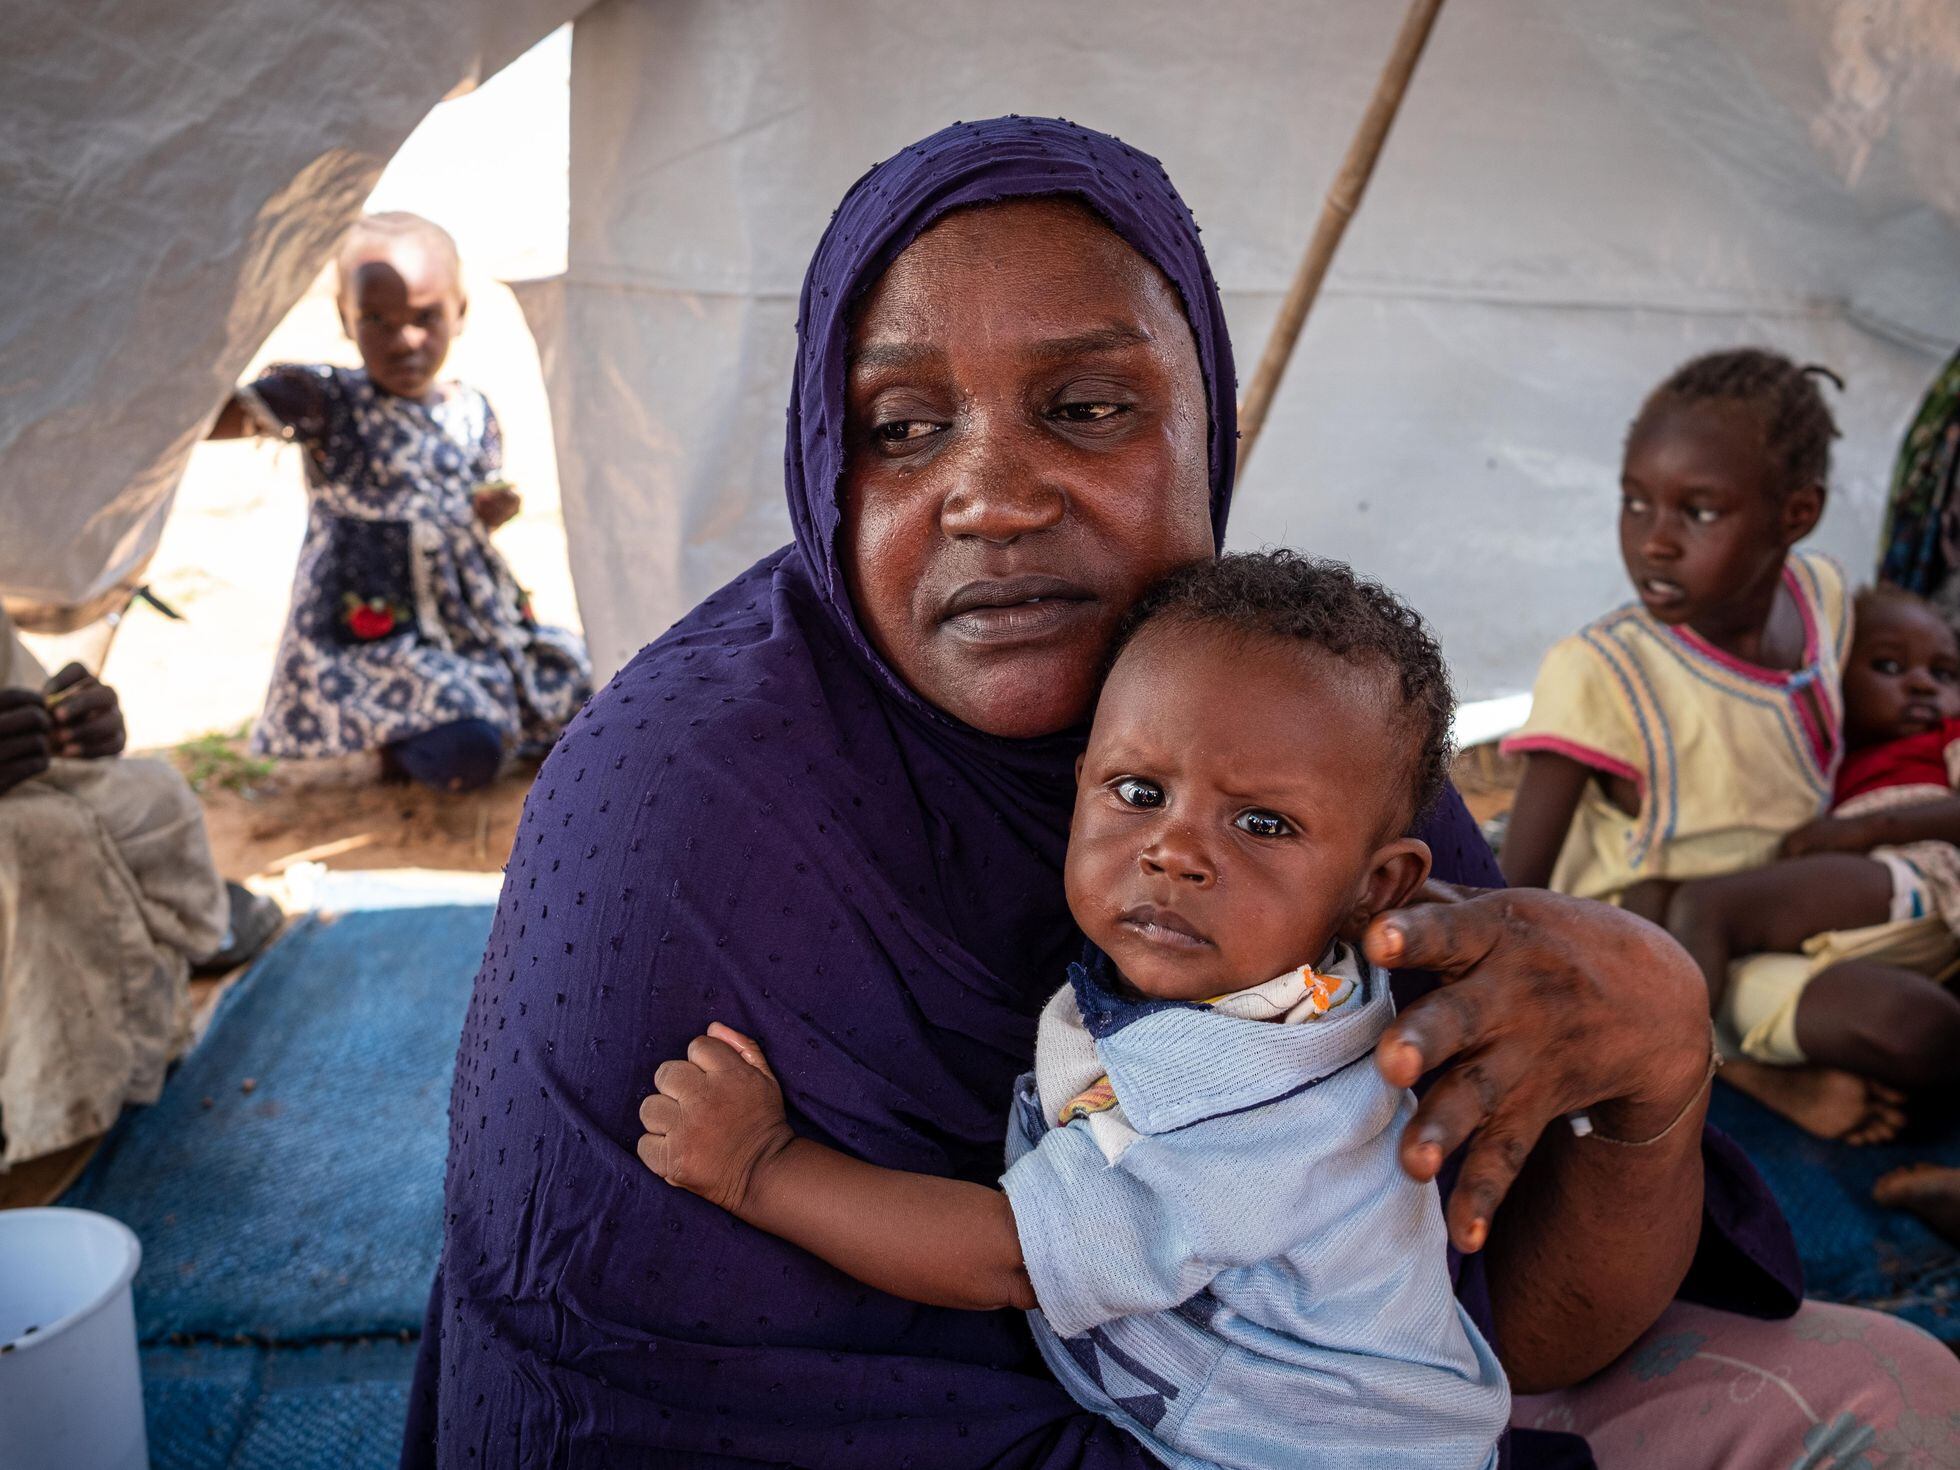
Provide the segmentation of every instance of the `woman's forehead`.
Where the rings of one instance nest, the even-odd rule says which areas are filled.
[[[1056,356],[1153,341],[1173,331],[1188,339],[1189,331],[1178,295],[1165,276],[1086,207],[1067,199],[1043,198],[964,208],[941,219],[907,246],[868,291],[852,326],[851,359],[933,351],[947,332],[983,330],[1043,345]]]

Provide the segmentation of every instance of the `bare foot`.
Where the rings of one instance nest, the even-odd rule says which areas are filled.
[[[1874,1183],[1872,1198],[1882,1206],[1910,1211],[1950,1243],[1960,1244],[1960,1169],[1921,1162],[1890,1171]]]
[[[1902,1132],[1906,1119],[1903,1094],[1883,1085],[1841,1070],[1815,1067],[1775,1067],[1743,1060],[1726,1061],[1720,1074],[1730,1085],[1818,1137],[1857,1146],[1888,1142]]]

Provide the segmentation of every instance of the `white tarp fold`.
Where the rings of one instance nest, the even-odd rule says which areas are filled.
[[[1234,545],[1285,542],[1348,558],[1403,590],[1439,625],[1466,696],[1523,688],[1545,644],[1624,596],[1613,534],[1620,437],[1644,390],[1685,356],[1722,345],[1765,341],[1847,377],[1835,496],[1820,543],[1868,569],[1897,431],[1960,328],[1959,8],[1944,0],[1649,0],[1461,0],[1444,11],[1367,198],[1298,351],[1233,517]],[[837,198],[872,162],[947,121],[1013,111],[1059,113],[1111,131],[1162,157],[1204,226],[1247,372],[1389,45],[1401,6],[1337,0],[1130,0],[1083,9],[1030,0],[925,7],[894,0],[603,0],[574,31],[570,270],[524,289],[551,383],[574,575],[598,667],[614,666],[706,592],[786,537],[779,466],[799,275]]]
[[[370,0],[228,0],[224,4],[144,6],[105,0],[33,0],[9,7],[0,74],[6,124],[0,134],[0,541],[0,590],[13,600],[80,604],[136,575],[152,550],[188,453],[255,350],[311,282],[396,148],[434,103],[487,77],[582,8],[581,0],[427,0],[410,6]]]

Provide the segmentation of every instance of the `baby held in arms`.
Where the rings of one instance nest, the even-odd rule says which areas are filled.
[[[1404,833],[1444,783],[1452,695],[1438,647],[1410,608],[1340,565],[1280,552],[1232,556],[1178,573],[1143,600],[1119,636],[1081,763],[1065,871],[1068,904],[1088,943],[1038,1020],[1035,1064],[1008,1106],[1006,1170],[999,1187],[878,1168],[797,1135],[793,1057],[780,1084],[758,1041],[719,1023],[656,1073],[638,1151],[655,1174],[812,1253],[869,1286],[921,1303],[974,1310],[1024,1308],[1047,1364],[1072,1395],[1172,1466],[1491,1466],[1510,1405],[1502,1368],[1453,1295],[1438,1190],[1403,1173],[1396,1151],[1414,1099],[1383,1081],[1371,1054],[1394,1012],[1387,977],[1362,958],[1358,942],[1374,915],[1405,902],[1428,875],[1429,851]],[[745,1018],[766,1042],[767,1014]]]

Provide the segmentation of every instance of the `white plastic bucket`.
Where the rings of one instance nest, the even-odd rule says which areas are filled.
[[[148,1459],[131,1285],[142,1255],[136,1235],[120,1222],[95,1212],[61,1208],[0,1211],[0,1461],[10,1470],[146,1470]]]

